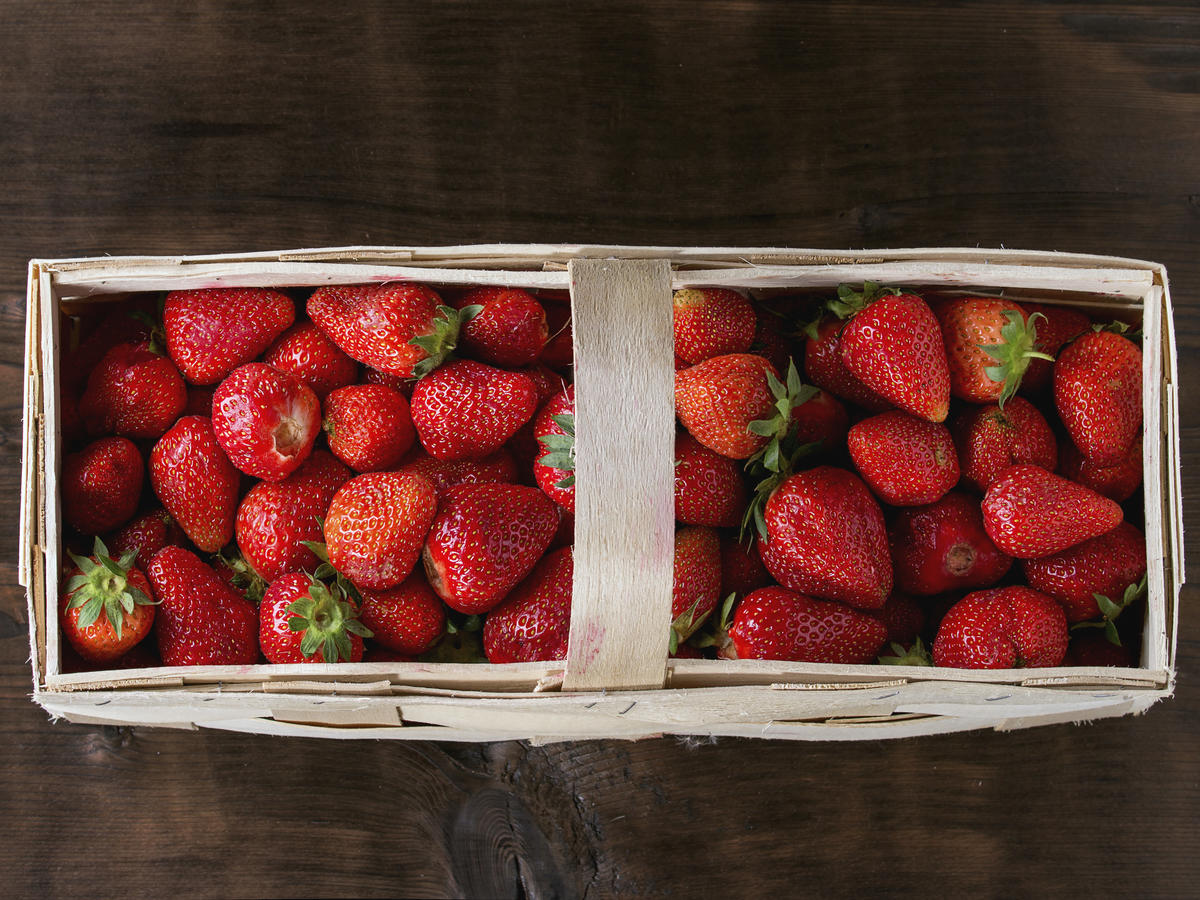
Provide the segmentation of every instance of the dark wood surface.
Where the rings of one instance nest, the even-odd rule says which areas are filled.
[[[1200,869],[1200,627],[1185,589],[1177,695],[1142,717],[1031,730],[851,744],[602,742],[550,747],[342,742],[51,724],[30,702],[24,598],[15,571],[25,261],[31,256],[229,251],[348,244],[537,241],[861,247],[971,245],[1088,251],[1157,259],[1170,268],[1180,340],[1187,526],[1199,526],[1200,396],[1200,300],[1200,12],[1191,4],[882,3],[690,2],[606,3],[52,3],[6,0],[0,11],[0,487],[10,501],[0,525],[0,892],[12,896],[559,896],[864,894],[1194,896]]]

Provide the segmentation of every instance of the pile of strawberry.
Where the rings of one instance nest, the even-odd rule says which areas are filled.
[[[1121,322],[1103,326],[1076,309],[976,296],[926,295],[868,284],[860,291],[843,286],[832,299],[778,298],[758,304],[730,289],[682,290],[674,298],[677,436],[675,592],[671,643],[674,654],[854,664],[881,662],[977,668],[1132,664],[1139,617],[1117,615],[1144,597],[1147,560],[1140,520],[1142,361],[1138,335]]]
[[[62,574],[61,629],[78,658],[64,648],[65,669],[226,664],[485,659],[502,662],[564,657],[569,619],[574,508],[572,350],[566,297],[487,287],[439,294],[426,285],[405,283],[325,287],[288,293],[265,289],[203,289],[133,297],[80,322],[78,345],[63,357],[60,375],[61,426],[67,448],[59,489],[71,567]]]

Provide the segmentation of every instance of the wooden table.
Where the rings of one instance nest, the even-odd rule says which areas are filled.
[[[1171,4],[967,4],[943,11],[911,3],[690,2],[253,4],[51,3],[11,0],[0,7],[0,476],[8,501],[0,594],[0,891],[15,896],[411,896],[855,895],[886,892],[943,895],[1195,895],[1200,868],[1199,619],[1184,608],[1177,696],[1140,718],[1021,731],[852,744],[597,742],[548,747],[340,742],[52,724],[30,702],[24,601],[15,570],[25,260],[34,256],[228,251],[328,245],[537,241],[834,247],[1001,246],[1098,252],[1164,261],[1172,276],[1182,359],[1185,493],[1197,491],[1200,350],[1200,11]]]

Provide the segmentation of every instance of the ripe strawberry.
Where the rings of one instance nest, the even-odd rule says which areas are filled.
[[[259,481],[246,495],[237,509],[235,526],[238,548],[253,571],[268,583],[275,581],[287,573],[314,570],[320,562],[304,542],[321,542],[323,538],[320,521],[326,514],[335,494],[352,476],[351,471],[326,451],[317,449],[293,474],[278,482]]]
[[[308,300],[307,311],[312,320],[350,357],[377,370],[405,378],[413,378],[415,365],[428,357],[428,349],[413,343],[414,339],[434,334],[442,303],[440,296],[427,286],[408,282],[379,285],[356,285],[323,287],[315,291]]]
[[[989,486],[982,505],[985,529],[999,549],[1011,556],[1026,559],[1050,555],[1112,530],[1122,520],[1123,514],[1118,504],[1090,490],[1033,465],[1021,464],[1009,468]]]
[[[573,556],[571,547],[564,547],[546,555],[528,577],[516,587],[503,603],[488,613],[483,630],[483,646],[489,662],[496,663],[551,661],[566,658],[569,632],[573,570]]]
[[[1019,396],[1008,400],[1003,410],[996,404],[969,408],[956,418],[953,429],[958,450],[963,479],[982,494],[1001,473],[1014,464],[1031,463],[1049,471],[1055,470],[1058,457],[1057,444],[1053,433],[1042,414],[1029,402]]]
[[[781,317],[764,308],[755,308],[756,323],[753,338],[746,352],[763,357],[768,360],[777,371],[786,371],[792,352],[789,343],[781,336],[780,331],[789,326]]]
[[[416,439],[409,403],[402,393],[384,385],[360,384],[338,388],[328,395],[324,404],[325,418],[323,427],[333,454],[358,472],[382,471],[397,468]]]
[[[732,593],[742,596],[752,591],[770,584],[771,578],[761,560],[754,535],[748,535],[744,543],[731,534],[722,534],[720,539],[721,543],[721,581],[720,596],[725,597]]]
[[[114,558],[101,540],[96,537],[92,557],[80,557],[68,551],[74,565],[67,578],[60,602],[59,612],[63,635],[84,660],[94,663],[115,662],[150,633],[155,613],[150,586],[144,574],[134,566],[136,554],[131,551]]]
[[[410,399],[415,380],[383,372],[364,366],[362,381],[369,384],[380,384],[397,390],[404,394],[406,399]]]
[[[154,445],[149,466],[152,486],[163,506],[197,547],[207,553],[215,553],[233,538],[240,477],[217,442],[209,419],[197,416],[184,416]]]
[[[884,502],[897,506],[918,506],[934,502],[947,493],[959,481],[959,466],[954,444],[948,429],[939,423],[933,423],[899,411],[890,411],[862,420],[849,430],[847,441],[852,460],[866,482]]]
[[[539,441],[535,431],[537,414],[533,418],[519,429],[507,443],[507,447],[517,461],[521,471],[530,475],[529,484],[537,483],[532,477],[533,467],[537,459],[546,454],[546,447]],[[562,376],[538,362],[537,364],[522,367],[516,371],[529,376],[533,380],[537,394],[536,408],[540,410],[551,398],[567,389],[570,385]]]
[[[759,549],[766,568],[781,585],[797,591],[867,609],[881,609],[892,589],[892,572],[883,514],[864,482],[848,471],[823,465],[788,477],[767,501],[765,512],[766,540],[760,540]]]
[[[718,453],[734,459],[747,459],[767,444],[768,438],[750,431],[750,423],[768,418],[776,405],[768,379],[768,373],[778,381],[778,374],[763,357],[746,354],[732,354],[712,358],[677,373],[675,377],[675,399],[677,416],[687,429],[701,444]]]
[[[1110,331],[1086,332],[1060,353],[1054,367],[1054,397],[1056,408],[1071,438],[1084,457],[1100,466],[1116,465],[1125,460],[1142,424],[1142,354],[1137,345],[1122,335]]]
[[[351,479],[338,490],[328,509],[324,530],[329,559],[334,568],[363,590],[386,590],[400,584],[411,574],[437,510],[438,500],[433,484],[421,474],[409,472],[363,474]]]
[[[489,612],[528,574],[545,551],[558,526],[557,506],[537,488],[496,483],[454,486],[445,492],[425,543],[423,558],[431,586],[452,609],[469,615]]]
[[[176,290],[167,295],[162,313],[168,353],[188,382],[200,385],[217,384],[234,369],[256,358],[294,322],[295,314],[293,302],[286,294],[263,288]]]
[[[152,294],[136,294],[129,300],[90,307],[95,313],[89,313],[88,309],[81,311],[78,324],[79,343],[74,349],[65,349],[60,357],[60,389],[63,393],[77,396],[82,392],[88,377],[108,351],[119,344],[148,342],[154,329],[155,302]],[[62,336],[64,345],[69,344],[70,319],[63,318]]]
[[[282,480],[302,464],[310,453],[321,426],[320,403],[313,392],[300,380],[260,363],[251,363],[239,367],[220,384],[213,396],[212,428],[219,443],[234,466],[251,476],[271,481]]]
[[[687,289],[676,291],[673,300],[675,353],[690,364],[694,365],[716,356],[747,353],[754,338],[757,319],[754,309],[745,297],[732,290],[717,288],[703,289]]]
[[[166,547],[155,555],[146,574],[160,603],[155,622],[159,652],[164,666],[204,665],[247,665],[255,663],[259,657],[257,637],[258,616],[252,604],[228,587],[211,567],[190,551],[175,547]]]
[[[303,572],[292,572],[274,581],[265,593],[259,611],[259,644],[268,662],[279,664],[358,662],[363,658],[363,637],[371,637],[371,631],[359,622],[357,610],[336,582],[332,587],[314,576]]]
[[[1035,353],[1048,362],[1052,358],[1035,350],[1038,323],[1044,316],[1031,317],[1020,305],[1008,300],[969,297],[951,300],[939,306],[936,314],[940,324],[950,375],[952,396],[975,403],[999,403],[1003,406],[1016,392]]]
[[[574,441],[574,397],[573,386],[568,386],[543,405],[533,422],[533,432],[543,451],[534,462],[533,473],[538,486],[557,504],[571,513],[575,512]]]
[[[422,445],[431,456],[453,460],[479,458],[494,452],[531,418],[536,410],[537,395],[534,383],[527,375],[502,370],[469,360],[455,360],[444,365],[420,380],[414,388],[411,407],[413,420]]]
[[[840,341],[844,322],[831,316],[807,329],[804,365],[806,376],[811,383],[836,396],[874,412],[886,410],[892,406],[890,402],[877,394],[860,381],[846,366],[842,356]]]
[[[887,630],[887,641],[907,648],[914,644],[924,627],[926,618],[923,608],[916,600],[895,590],[889,597],[880,614]]]
[[[717,527],[734,527],[740,523],[747,504],[747,493],[740,468],[736,461],[708,449],[685,431],[676,435],[675,450],[675,488],[674,492],[675,518],[684,524]]]
[[[967,495],[954,490],[929,506],[901,510],[892,522],[889,532],[896,586],[903,592],[920,596],[930,596],[950,591],[988,587],[998,582],[1011,568],[1012,558],[1001,552],[986,534],[980,503]]]
[[[1053,555],[1021,562],[1029,586],[1052,597],[1063,606],[1068,622],[1074,623],[1101,617],[1111,620],[1140,592],[1135,590],[1126,598],[1128,588],[1137,586],[1148,570],[1145,540],[1141,532],[1131,524],[1123,522],[1110,531]]]
[[[886,641],[887,628],[879,618],[838,603],[811,598],[781,587],[766,587],[748,594],[738,605],[729,634],[738,659],[763,659],[844,664],[863,664],[873,662]]]
[[[281,372],[294,376],[304,382],[323,403],[330,391],[355,383],[358,378],[359,364],[342,352],[318,326],[308,320],[295,324],[278,338],[265,353],[262,361]]]
[[[186,403],[182,415],[196,415],[210,419],[212,411],[212,398],[216,388],[210,387],[188,386]]]
[[[720,598],[721,574],[720,564],[721,558],[719,537],[712,528],[693,526],[679,529],[675,534],[673,577],[672,624],[672,649],[689,638],[715,609]]]
[[[1014,586],[970,593],[952,607],[942,620],[933,647],[934,664],[941,667],[977,669],[1005,669],[1025,667],[1054,667],[1062,662],[1068,643],[1068,629],[1062,608],[1049,597],[1026,587]]]
[[[1087,315],[1071,308],[1029,303],[1024,303],[1024,308],[1028,314],[1041,313],[1045,318],[1037,323],[1035,350],[1054,358],[1068,341],[1072,340],[1090,328],[1092,323]],[[1020,387],[1022,393],[1030,394],[1041,391],[1051,383],[1052,373],[1052,362],[1041,358],[1032,358]]]
[[[1099,466],[1082,456],[1074,445],[1068,442],[1062,449],[1060,473],[1070,480],[1083,485],[1119,503],[1131,498],[1141,484],[1143,475],[1142,440],[1140,436],[1134,440],[1126,457],[1119,463],[1113,466]]]
[[[474,289],[453,300],[451,305],[458,310],[477,305],[482,309],[462,327],[460,342],[464,350],[480,360],[500,367],[511,368],[532,364],[541,355],[549,338],[545,309],[529,293],[521,289],[489,286]]]
[[[183,531],[165,510],[159,508],[143,514],[135,518],[109,538],[106,543],[115,558],[120,558],[130,551],[134,552],[136,566],[144,571],[155,554],[165,546],[185,546],[187,538]]]
[[[178,419],[186,404],[186,390],[182,376],[170,359],[151,351],[148,344],[123,343],[110,349],[89,376],[87,387],[79,402],[79,412],[90,434],[117,434],[135,438],[157,439]]]
[[[422,573],[416,572],[398,586],[386,591],[363,592],[363,600],[360,610],[360,621],[373,632],[373,638],[380,646],[397,653],[413,656],[426,652],[433,646],[446,630],[446,615],[442,602],[430,587]]]
[[[797,440],[801,443],[821,443],[824,449],[828,450],[841,446],[844,442],[850,425],[847,411],[843,404],[829,392],[822,390],[818,391],[792,410],[792,420],[795,424]]]
[[[1113,644],[1101,631],[1085,630],[1074,633],[1071,638],[1067,653],[1062,662],[1061,666],[1080,666],[1095,667],[1106,666],[1131,667],[1135,664],[1130,649],[1124,645]]]
[[[400,466],[399,472],[415,472],[425,476],[432,482],[439,497],[449,488],[459,484],[494,483],[516,483],[518,476],[517,468],[512,456],[505,447],[479,460],[442,460],[424,454],[423,449],[417,448],[417,455],[410,454],[407,462]]]
[[[144,466],[141,454],[131,441],[122,437],[108,437],[91,442],[81,450],[64,458],[61,491],[63,517],[70,526],[85,534],[97,535],[123,526],[134,514],[138,505],[144,478]]]
[[[574,527],[575,515],[559,506],[557,511],[559,515],[558,525],[548,548],[550,550],[573,545],[574,541]]]
[[[542,364],[557,372],[563,372],[574,364],[570,306],[562,304],[550,304],[545,307],[549,338],[539,359]]]

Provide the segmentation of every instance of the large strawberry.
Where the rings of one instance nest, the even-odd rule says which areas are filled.
[[[263,362],[282,372],[295,376],[305,382],[322,403],[330,391],[355,383],[358,377],[359,364],[341,351],[320,328],[309,320],[297,323],[280,336],[263,355]]]
[[[950,373],[952,396],[975,403],[998,403],[1002,406],[1015,394],[1032,359],[1053,360],[1050,356],[1036,350],[1037,322],[1045,316],[1031,316],[1018,304],[1007,300],[968,297],[951,300],[939,306],[936,314],[940,324]]]
[[[170,359],[152,351],[147,343],[123,343],[110,349],[89,376],[87,388],[80,399],[79,412],[90,434],[117,434],[135,438],[157,439],[178,419],[186,404],[186,389],[182,376]]]
[[[558,660],[566,657],[570,623],[573,565],[572,548],[565,547],[547,554],[528,577],[510,593],[506,600],[488,614],[483,631],[483,644],[488,660],[493,663],[529,662]]]
[[[832,394],[823,390],[818,390],[792,410],[792,420],[795,426],[797,440],[801,443],[820,443],[825,450],[831,450],[839,447],[844,443],[850,424],[849,415],[844,405]]]
[[[959,481],[959,465],[953,439],[945,425],[924,420],[900,411],[889,411],[860,421],[849,430],[847,442],[851,458],[862,477],[881,500],[894,506],[918,506],[934,502],[947,493]]]
[[[675,353],[689,364],[694,365],[716,356],[747,353],[755,335],[756,315],[749,301],[742,295],[729,289],[710,288],[706,289],[684,289],[675,292],[673,299],[674,337]]]
[[[497,450],[523,425],[532,418],[536,410],[537,394],[534,382],[526,375],[494,368],[471,360],[456,360],[445,364],[420,380],[414,388],[411,405],[412,418],[422,445],[431,456],[453,460],[483,457]]]
[[[764,358],[749,354],[732,354],[714,357],[676,373],[675,380],[675,396],[676,412],[681,422],[699,442],[713,451],[734,459],[747,459],[768,444],[768,437],[752,432],[751,422],[768,419],[772,414],[776,403],[768,377],[778,380],[778,374]]]
[[[284,664],[358,662],[362,660],[364,648],[363,637],[371,637],[371,631],[359,621],[357,611],[336,581],[332,586],[308,573],[294,572],[283,576],[272,583],[264,595],[259,610],[259,641],[263,654],[270,663]]]
[[[490,483],[516,483],[518,479],[518,470],[512,455],[505,447],[479,460],[445,460],[426,455],[420,447],[415,454],[410,453],[408,461],[399,467],[399,471],[420,473],[432,482],[439,496],[447,489],[459,484]]]
[[[213,569],[188,550],[167,546],[154,557],[147,572],[155,597],[161,602],[154,623],[160,655],[165,666],[210,665],[246,665],[255,663],[259,656],[257,636],[258,617],[253,605],[226,585]]]
[[[136,551],[129,551],[115,559],[100,539],[96,537],[92,556],[82,557],[70,553],[74,566],[68,574],[62,594],[59,611],[63,634],[83,659],[93,663],[115,662],[149,634],[155,614],[150,585],[142,571],[134,566]]]
[[[308,456],[321,427],[320,402],[304,382],[261,363],[251,363],[238,368],[222,382],[213,395],[212,427],[219,442],[232,463],[244,473],[266,480],[281,480],[299,467]]]
[[[177,290],[167,295],[162,313],[168,353],[188,381],[194,384],[206,385],[218,383],[235,368],[256,358],[294,322],[295,314],[293,302],[288,296],[277,291],[261,288]]]
[[[533,422],[533,434],[544,452],[536,460],[533,467],[533,474],[538,485],[552,500],[571,513],[575,511],[574,444],[575,433],[574,421],[574,397],[573,386],[568,386],[553,396],[542,406]]]
[[[490,286],[473,289],[453,300],[451,305],[459,310],[478,305],[479,309],[461,328],[460,343],[464,350],[479,360],[501,367],[512,368],[532,364],[541,355],[549,338],[545,310],[532,295],[522,289]]]
[[[684,524],[717,527],[736,527],[741,520],[747,504],[747,493],[738,462],[708,449],[686,432],[681,432],[676,436],[675,451],[675,485],[674,496],[675,518]]]
[[[978,501],[960,492],[952,491],[931,505],[899,511],[889,528],[895,583],[901,591],[920,596],[930,596],[950,591],[988,587],[998,582],[1011,568],[1012,558],[1001,552],[988,536],[984,528],[982,512]]]
[[[1000,473],[1017,463],[1030,463],[1050,471],[1055,469],[1058,457],[1057,441],[1043,415],[1030,403],[1019,396],[1008,400],[1003,410],[996,404],[969,408],[956,418],[953,429],[964,481],[983,494]]]
[[[204,552],[213,553],[225,546],[233,537],[240,476],[217,442],[209,419],[198,416],[184,416],[154,445],[149,464],[152,487],[164,507],[194,544]]]
[[[324,404],[324,427],[332,453],[359,473],[395,469],[403,460],[416,438],[408,401],[400,391],[383,385],[359,384],[339,388],[328,394]]]
[[[414,656],[424,653],[434,645],[446,630],[446,618],[444,606],[430,586],[422,572],[415,572],[399,586],[385,591],[364,591],[360,612],[360,621],[373,632],[372,637],[377,644],[393,652]]]
[[[1052,667],[1060,664],[1067,650],[1069,634],[1062,608],[1050,597],[1026,587],[1014,586],[970,593],[951,608],[942,619],[933,648],[933,656],[936,666],[975,669],[1006,669],[1024,667]]]
[[[715,609],[720,598],[721,576],[721,558],[719,537],[712,528],[693,526],[679,529],[676,533],[674,549],[671,642],[672,649],[689,638]]]
[[[827,317],[806,329],[804,367],[806,376],[811,383],[836,396],[874,412],[882,411],[891,408],[892,404],[869,388],[847,368],[842,356],[840,340],[844,323],[836,317]]]
[[[1101,466],[1084,457],[1072,443],[1067,442],[1061,452],[1060,475],[1085,486],[1119,503],[1129,499],[1141,485],[1143,473],[1142,440],[1139,436],[1133,443],[1124,459],[1112,466]]]
[[[108,538],[106,544],[116,559],[130,551],[134,551],[136,566],[144,571],[155,554],[165,546],[185,546],[187,538],[183,531],[165,510],[158,508],[138,516]]]
[[[993,482],[984,498],[982,506],[985,530],[999,549],[1010,556],[1026,559],[1050,555],[1112,530],[1123,518],[1121,507],[1112,500],[1031,464],[1020,464],[1009,468]]]
[[[1054,367],[1054,399],[1057,410],[1070,436],[1085,458],[1100,466],[1118,465],[1125,458],[1141,427],[1142,421],[1142,355],[1138,346],[1121,334],[1106,330],[1086,332],[1060,353]]]
[[[844,664],[863,664],[873,662],[886,641],[888,628],[879,618],[839,603],[815,599],[781,587],[766,587],[750,593],[738,605],[729,634],[736,653],[726,655],[741,659],[761,659]]]
[[[64,457],[61,490],[64,518],[70,526],[85,534],[97,535],[122,526],[132,517],[137,508],[144,479],[144,464],[141,454],[131,441],[122,437],[109,437],[93,441],[78,452]]]

